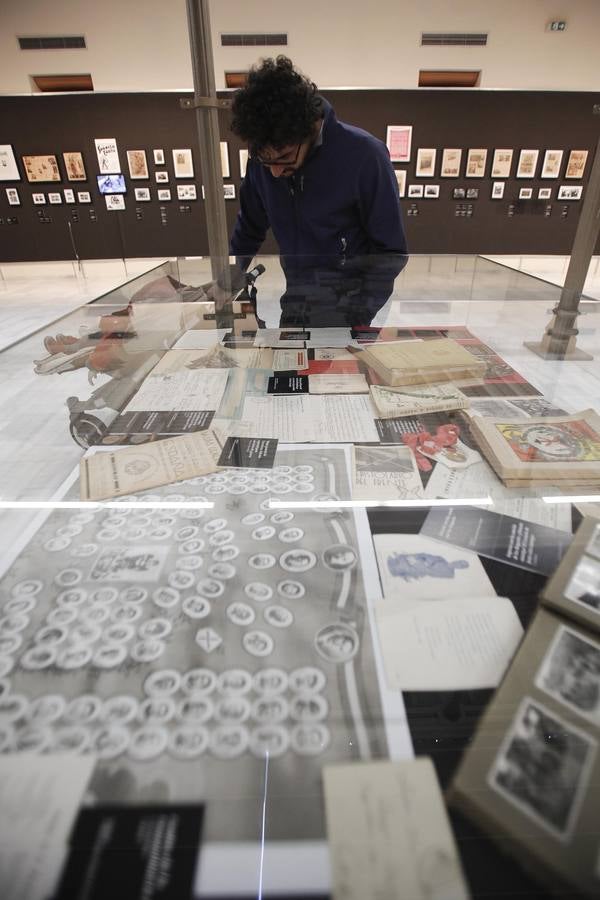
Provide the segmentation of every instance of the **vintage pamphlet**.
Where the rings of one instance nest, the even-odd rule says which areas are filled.
[[[138,446],[131,446],[104,452],[100,452],[84,457],[80,464],[80,494],[82,500],[97,501],[128,494],[215,472],[223,447],[214,430],[183,435]]]
[[[456,387],[446,382],[439,384],[429,384],[425,386],[387,387],[372,384],[370,388],[372,398],[379,413],[380,418],[391,418],[401,416],[417,415],[424,413],[464,409],[469,406],[470,400]]]
[[[486,363],[475,356],[454,340],[443,338],[419,342],[415,341],[381,342],[372,344],[356,354],[359,361],[372,368],[382,377],[386,384],[393,385],[421,384],[482,377],[486,370]]]
[[[418,499],[423,498],[423,487],[414,455],[409,447],[398,444],[355,444],[351,446],[353,468],[352,495],[355,500],[376,501],[386,501]]]

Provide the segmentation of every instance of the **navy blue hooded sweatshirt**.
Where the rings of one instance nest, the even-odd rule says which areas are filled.
[[[240,190],[240,209],[231,240],[231,253],[248,263],[261,247],[270,226],[279,246],[289,286],[302,280],[301,272],[315,265],[361,276],[362,300],[374,309],[379,308],[391,294],[395,277],[406,263],[406,241],[402,221],[397,183],[386,145],[364,130],[338,121],[330,104],[321,97],[324,115],[321,137],[301,167],[290,177],[275,178],[267,168],[250,158]]]

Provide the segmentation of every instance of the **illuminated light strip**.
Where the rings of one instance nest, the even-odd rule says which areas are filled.
[[[344,673],[350,709],[355,728],[355,732],[358,745],[358,754],[361,760],[370,759],[372,754],[371,753],[368,735],[364,722],[362,712],[356,681],[356,675],[353,661],[349,661],[344,666]]]
[[[317,501],[293,501],[271,500],[269,505],[270,509],[313,509],[317,510],[324,509],[378,507],[407,508],[473,506],[494,506],[494,501],[489,496],[482,498],[454,499],[436,499],[385,501],[387,500],[339,500]]]
[[[264,870],[264,859],[265,851],[266,829],[267,801],[269,766],[269,754],[267,749],[265,756],[265,769],[264,786],[262,808],[261,833],[260,848],[259,879],[257,900],[262,900],[263,896]]]
[[[95,502],[89,501],[6,501],[0,500],[0,510],[7,509],[15,510],[34,509],[78,509],[82,510],[97,509],[195,509],[214,509],[214,503],[209,501],[174,502],[162,501],[153,502],[135,501],[130,502],[120,501]]]
[[[328,462],[327,466],[329,478],[329,493],[335,495],[336,489],[336,477],[335,466]]]
[[[542,497],[542,500],[547,503],[600,503],[600,495],[559,495],[555,496]]]

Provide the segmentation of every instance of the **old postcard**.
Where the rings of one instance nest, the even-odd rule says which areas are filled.
[[[382,500],[386,501],[420,499],[423,495],[423,487],[414,456],[410,448],[397,444],[380,445],[364,444],[354,444],[352,448],[353,470],[353,482],[352,486],[353,498],[359,500]]]
[[[421,386],[409,386],[393,388],[376,385],[370,387],[371,395],[381,418],[391,418],[399,416],[419,415],[423,413],[464,409],[469,406],[470,401],[461,391],[452,384],[443,383],[439,384],[429,384]]]

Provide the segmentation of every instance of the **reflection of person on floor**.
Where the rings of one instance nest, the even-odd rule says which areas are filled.
[[[280,250],[287,286],[281,301],[283,325],[368,325],[393,292],[394,280],[406,263],[406,246],[396,178],[386,145],[364,130],[338,121],[330,104],[318,94],[316,85],[295,69],[288,57],[280,56],[250,70],[246,86],[234,93],[232,131],[249,145],[250,156],[240,190],[240,209],[231,240],[231,250],[245,270],[271,228]]]

